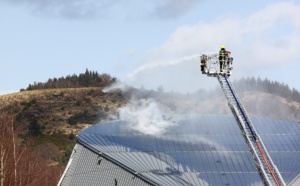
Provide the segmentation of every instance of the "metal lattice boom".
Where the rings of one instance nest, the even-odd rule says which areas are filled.
[[[226,74],[218,74],[217,76],[218,80],[227,99],[230,107],[237,121],[242,132],[243,137],[249,148],[255,162],[256,167],[265,185],[269,185],[284,186],[286,185],[281,175],[276,166],[273,162],[265,146],[262,141],[245,109],[239,100],[237,96],[233,87],[227,78]]]
[[[220,54],[216,53],[214,54],[202,54],[200,57],[201,65],[201,69],[202,73],[208,76],[217,77],[223,91],[228,101],[231,110],[237,122],[242,133],[244,139],[248,146],[253,158],[255,162],[256,167],[261,178],[264,184],[269,186],[273,185],[280,186],[284,186],[286,185],[281,175],[276,166],[273,162],[264,144],[256,130],[246,110],[238,98],[236,93],[232,85],[227,77],[231,75],[232,65],[233,58],[229,56],[224,63],[220,66],[219,55]],[[222,69],[220,68],[222,65]]]

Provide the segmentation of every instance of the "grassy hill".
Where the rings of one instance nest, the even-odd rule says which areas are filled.
[[[52,134],[56,132],[61,132],[67,134],[72,132],[76,133],[91,124],[95,124],[95,123],[108,120],[108,115],[115,113],[117,108],[122,106],[127,103],[127,99],[120,93],[109,93],[109,94],[102,92],[102,88],[89,87],[85,88],[73,88],[49,89],[26,91],[0,96],[0,103],[1,101],[0,110],[3,111],[12,111],[17,117],[17,124],[22,126],[22,128],[25,132],[27,127],[33,120],[36,120],[38,124],[42,126],[43,133]]]
[[[106,93],[102,92],[102,88],[90,87],[84,88],[72,88],[48,89],[25,91],[0,96],[0,110],[2,114],[8,114],[13,115],[14,125],[23,144],[31,147],[32,151],[47,151],[46,156],[43,152],[42,156],[47,160],[49,165],[63,167],[67,162],[69,157],[76,142],[76,134],[80,131],[89,126],[98,123],[109,120],[109,116],[115,114],[117,108],[123,106],[128,102],[128,98],[121,93]]]

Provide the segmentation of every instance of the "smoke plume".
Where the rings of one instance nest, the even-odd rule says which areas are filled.
[[[168,113],[161,108],[156,102],[155,100],[150,98],[151,99],[142,99],[138,100],[132,99],[130,103],[125,107],[123,107],[118,109],[120,119],[123,120],[127,121],[128,125],[133,129],[138,131],[144,134],[148,134],[152,135],[163,134],[166,130],[167,128],[171,126],[176,125],[176,120],[174,116],[170,113]]]
[[[118,91],[121,90],[119,91],[126,92],[129,88],[130,87],[126,84],[122,82],[118,81],[117,82],[111,85],[112,86],[104,87],[104,89],[102,91],[106,93]]]

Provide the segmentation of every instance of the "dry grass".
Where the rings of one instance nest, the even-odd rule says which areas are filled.
[[[48,89],[28,91],[24,91],[0,96],[0,110],[6,110],[9,108],[14,108],[15,112],[21,112],[24,116],[24,125],[28,125],[29,120],[27,116],[39,118],[38,119],[39,124],[43,125],[46,133],[61,132],[68,134],[72,132],[76,134],[81,130],[86,128],[91,125],[87,123],[79,123],[75,125],[71,125],[68,123],[68,119],[75,114],[85,111],[85,110],[92,114],[98,114],[103,113],[107,115],[115,114],[117,108],[126,104],[121,95],[113,93],[107,94],[102,92],[102,88],[96,87],[89,87],[87,88],[76,88],[54,89]],[[102,122],[109,118],[101,118]],[[109,107],[107,112],[104,107]]]

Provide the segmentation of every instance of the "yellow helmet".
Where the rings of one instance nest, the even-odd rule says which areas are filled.
[[[221,49],[225,49],[225,46],[223,45],[221,45]]]

